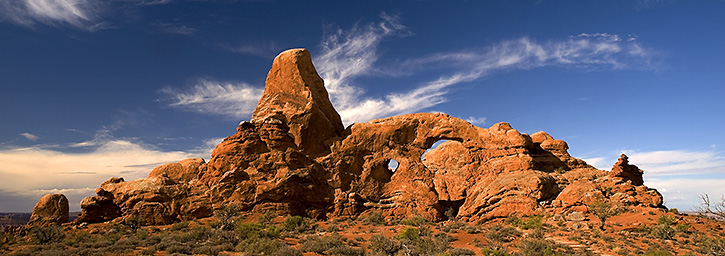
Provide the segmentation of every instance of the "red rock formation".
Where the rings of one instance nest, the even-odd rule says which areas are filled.
[[[284,115],[295,144],[309,155],[313,157],[329,153],[329,146],[325,143],[329,139],[340,135],[344,129],[339,115],[333,107],[323,83],[312,63],[310,53],[304,49],[291,49],[283,52],[276,57],[266,79],[264,92],[252,116],[252,122],[262,122],[269,117],[280,113]]]
[[[69,207],[68,200],[64,194],[46,194],[36,204],[34,208],[30,219],[27,225],[30,226],[48,226],[54,224],[62,224],[68,222],[69,214]]]
[[[643,171],[638,168],[638,167],[634,165],[630,165],[628,161],[628,157],[623,153],[618,160],[614,165],[609,175],[609,176],[614,177],[619,177],[632,182],[632,184],[636,186],[643,185],[644,181],[643,180]]]
[[[95,192],[97,196],[87,197],[82,200],[80,205],[82,210],[81,215],[72,222],[75,224],[79,224],[84,222],[91,223],[105,222],[121,216],[121,208],[113,202],[113,194],[101,188],[97,188]]]
[[[339,116],[330,102],[322,80],[317,74],[306,49],[284,51],[275,59],[266,81],[265,91],[250,121],[241,122],[234,133],[216,146],[208,163],[200,159],[191,159],[156,167],[147,178],[127,182],[114,177],[100,185],[105,194],[87,198],[81,220],[105,221],[113,216],[98,208],[119,206],[122,222],[134,219],[144,225],[165,224],[180,220],[211,216],[214,210],[233,204],[244,210],[262,212],[274,210],[281,214],[301,215],[318,218],[346,218],[377,211],[387,217],[402,218],[417,215],[433,220],[446,219],[444,212],[452,212],[464,220],[476,221],[508,216],[550,213],[559,216],[579,216],[575,220],[592,219],[583,215],[590,208],[599,206],[662,208],[662,198],[657,192],[642,185],[641,171],[622,157],[609,174],[569,155],[567,143],[543,132],[522,134],[506,123],[497,123],[488,128],[477,127],[463,120],[443,114],[422,113],[390,117],[352,125],[344,130]],[[395,170],[389,169],[387,164],[394,160],[400,164]],[[451,140],[426,153],[439,140]]]

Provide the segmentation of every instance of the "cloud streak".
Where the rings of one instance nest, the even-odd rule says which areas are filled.
[[[216,81],[205,79],[200,79],[188,90],[180,90],[168,87],[161,90],[161,92],[166,98],[162,100],[169,101],[169,106],[180,108],[189,111],[204,114],[212,114],[225,116],[233,119],[246,118],[251,115],[263,92],[263,88],[258,88],[242,82],[234,82]]]
[[[720,173],[725,174],[725,158],[720,153],[713,151],[696,151],[674,150],[668,151],[658,151],[646,152],[624,151],[629,157],[631,162],[636,164],[642,169],[648,172],[652,175],[668,175],[691,174],[714,173]]]
[[[432,54],[421,58],[403,61],[402,65],[410,70],[400,71],[399,76],[414,74],[422,70],[458,68],[431,81],[422,83],[412,90],[400,92],[392,92],[380,98],[365,97],[363,89],[354,85],[354,79],[361,76],[382,73],[373,66],[379,58],[378,47],[384,38],[410,34],[397,17],[381,14],[382,22],[365,25],[357,25],[347,31],[339,29],[325,37],[321,45],[322,55],[315,59],[315,64],[324,80],[332,101],[345,123],[362,122],[381,117],[415,112],[446,102],[446,95],[452,86],[481,79],[494,72],[510,70],[523,70],[547,66],[558,66],[568,68],[603,69],[638,69],[652,67],[651,60],[655,56],[654,52],[641,46],[632,36],[625,40],[617,35],[600,33],[590,34],[583,33],[560,41],[539,42],[526,37],[504,41],[484,49]]]
[[[0,2],[0,21],[5,21],[28,27],[32,27],[38,24],[42,24],[54,26],[63,26],[68,25],[80,29],[92,31],[103,27],[103,23],[96,22],[98,12],[100,11],[99,2],[87,0],[8,0]]]
[[[39,137],[33,134],[29,133],[25,132],[27,133],[22,133],[19,135],[31,141],[36,141],[40,138]]]

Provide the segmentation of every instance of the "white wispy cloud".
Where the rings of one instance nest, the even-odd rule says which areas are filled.
[[[713,173],[721,173],[725,174],[725,157],[720,152],[712,151],[698,151],[676,150],[671,150],[667,151],[656,151],[646,152],[624,151],[629,156],[630,162],[634,163],[642,169],[647,171],[653,175],[675,175],[690,174]]]
[[[39,137],[33,134],[29,133],[25,132],[27,133],[22,133],[19,135],[29,140],[33,141],[37,141],[39,138]]]
[[[165,100],[170,101],[169,106],[176,107],[189,111],[205,114],[223,115],[229,118],[238,119],[246,119],[251,115],[263,92],[263,88],[256,87],[242,82],[237,82],[215,81],[207,79],[198,79],[195,85],[187,90],[176,89],[169,87],[162,89],[161,93],[165,96]]]
[[[187,25],[167,24],[159,24],[160,27],[163,32],[171,34],[186,35],[191,35],[195,34],[198,30],[194,28],[186,26]]]
[[[699,197],[704,194],[708,194],[712,199],[719,199],[725,195],[725,186],[721,185],[725,183],[725,179],[721,178],[703,177],[690,177],[686,178],[666,179],[655,178],[645,179],[645,184],[649,187],[657,189],[663,196],[664,204],[669,208],[677,208],[680,210],[695,210],[700,204]]]
[[[79,202],[83,197],[92,195],[92,188],[98,187],[100,183],[111,177],[123,177],[127,180],[133,180],[147,176],[153,167],[166,162],[174,162],[188,158],[204,156],[198,152],[194,153],[178,151],[167,152],[152,148],[140,143],[122,139],[115,139],[96,143],[84,153],[67,153],[57,149],[50,149],[40,146],[0,149],[0,180],[0,190],[13,192],[11,197],[4,193],[4,200],[22,200],[29,197],[39,197],[46,193],[57,191],[71,194],[66,194],[72,202]],[[34,202],[26,202],[30,208],[24,210],[31,210]],[[70,207],[77,210],[80,205],[74,204]]]
[[[0,21],[5,21],[14,23],[19,25],[31,27],[39,23],[54,26],[63,26],[67,25],[81,29],[92,31],[104,28],[103,22],[97,22],[98,14],[101,10],[100,5],[102,2],[98,1],[82,0],[8,0],[4,1],[0,1]]]
[[[466,119],[465,120],[472,124],[479,126],[485,125],[487,117],[480,117],[470,116]]]
[[[326,36],[322,43],[322,55],[315,59],[315,64],[324,80],[332,101],[345,123],[364,122],[379,117],[409,113],[422,110],[439,104],[446,101],[446,95],[451,87],[458,84],[479,80],[495,71],[525,69],[548,66],[594,69],[600,68],[613,69],[637,69],[648,68],[655,53],[638,44],[635,40],[624,40],[616,34],[597,33],[591,34],[584,33],[559,41],[538,42],[527,37],[504,41],[486,48],[446,53],[436,53],[416,59],[406,60],[401,63],[410,70],[401,71],[401,75],[412,75],[421,70],[439,69],[452,70],[435,80],[420,84],[417,88],[402,92],[392,92],[380,98],[364,97],[364,90],[353,84],[356,77],[378,73],[374,65],[379,59],[378,47],[384,38],[408,33],[397,17],[382,14],[382,22],[365,25],[357,25],[347,31],[339,30]]]
[[[348,30],[338,29],[326,35],[321,44],[321,54],[313,60],[320,75],[325,81],[326,88],[333,103],[343,117],[346,122],[359,121],[358,114],[362,109],[374,111],[376,116],[380,115],[386,102],[374,99],[359,99],[364,93],[363,89],[350,85],[353,79],[362,75],[369,74],[375,70],[373,65],[378,59],[378,47],[384,38],[392,36],[397,36],[406,34],[406,28],[400,23],[399,18],[382,13],[381,17],[383,21],[365,25],[357,24]]]

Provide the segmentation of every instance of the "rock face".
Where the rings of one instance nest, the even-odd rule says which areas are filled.
[[[270,70],[265,83],[265,90],[252,117],[252,122],[263,122],[270,117],[280,114],[284,116],[291,136],[298,147],[310,156],[317,156],[329,153],[329,148],[326,144],[327,140],[340,135],[344,130],[341,119],[330,101],[322,79],[317,73],[312,63],[310,53],[304,49],[295,49],[285,51],[276,57]]]
[[[623,156],[610,172],[599,170],[569,155],[567,143],[541,131],[528,135],[513,129],[509,123],[497,123],[488,128],[477,127],[461,119],[438,113],[411,114],[373,120],[366,123],[357,123],[344,129],[340,117],[331,104],[322,80],[314,69],[309,52],[303,49],[284,51],[275,59],[266,81],[265,91],[250,121],[241,121],[235,133],[216,146],[208,163],[201,159],[189,159],[159,166],[146,178],[133,181],[112,178],[102,184],[96,196],[83,199],[81,222],[94,222],[110,220],[133,221],[146,225],[168,224],[177,221],[211,216],[215,210],[231,205],[240,206],[243,211],[265,212],[271,210],[281,214],[301,215],[316,218],[346,218],[378,212],[389,218],[403,218],[416,215],[432,220],[442,220],[452,216],[469,221],[478,221],[514,215],[550,214],[580,221],[597,218],[586,215],[603,206],[629,208],[663,208],[661,194],[643,185],[641,171]],[[393,161],[399,163],[395,169],[388,166]]]
[[[36,204],[34,208],[30,219],[27,225],[30,226],[48,226],[53,224],[57,224],[59,225],[68,222],[69,216],[69,205],[68,200],[64,194],[46,194]]]

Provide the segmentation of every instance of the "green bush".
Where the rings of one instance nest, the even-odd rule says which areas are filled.
[[[515,217],[509,217],[506,222],[512,225],[513,226],[521,228],[526,230],[531,229],[535,229],[543,227],[543,216],[539,215],[531,215],[533,216],[529,216],[526,220],[522,220],[514,216]]]
[[[655,250],[651,250],[645,253],[644,256],[671,256],[673,255],[666,250],[662,249],[653,249]]]
[[[543,239],[523,239],[518,246],[521,255],[539,256],[562,255],[576,255],[572,248],[568,247],[569,246],[558,245],[550,241]]]
[[[300,249],[305,252],[314,252],[320,254],[324,254],[324,252],[333,248],[342,246],[343,242],[340,235],[334,232],[332,235],[322,237],[316,236],[309,236],[300,240]]]
[[[246,240],[242,242],[237,245],[236,250],[244,255],[264,255],[287,256],[302,256],[302,252],[296,249],[292,248],[288,245],[275,239],[265,238],[261,238],[255,239]]]
[[[451,248],[446,254],[446,255],[451,256],[474,256],[476,255],[475,252],[469,249],[463,248]]]
[[[408,240],[414,241],[420,239],[420,233],[419,229],[412,227],[406,227],[405,229],[401,231],[398,235],[395,236],[396,239],[401,240],[405,239]]]
[[[430,221],[429,221],[423,217],[418,215],[417,215],[409,218],[407,218],[401,221],[400,224],[405,225],[419,227],[430,224]]]
[[[266,212],[258,217],[257,222],[261,225],[266,225],[268,224],[277,216],[275,212],[273,211],[266,211]]]
[[[32,242],[39,244],[48,244],[61,242],[65,236],[63,228],[55,224],[44,227],[38,226],[31,228],[29,232]]]
[[[396,240],[388,238],[382,235],[376,235],[371,236],[369,241],[370,243],[368,247],[374,254],[376,253],[386,255],[392,255],[399,250],[401,246]]]
[[[362,219],[362,224],[365,225],[371,225],[380,226],[385,225],[385,220],[381,212],[377,211],[374,211],[369,214]]]
[[[712,238],[707,238],[699,242],[700,246],[697,251],[706,255],[724,255],[725,249],[725,237],[716,237]]]
[[[491,242],[509,242],[521,236],[521,232],[509,226],[496,225],[489,227],[489,231],[484,236]]]
[[[264,227],[256,223],[239,223],[236,229],[237,233],[241,239],[247,239],[270,238],[278,238],[280,235],[280,231],[274,226],[270,226]]]
[[[485,256],[508,256],[509,254],[504,251],[506,250],[500,249],[489,248],[485,248],[480,252]]]
[[[290,232],[302,232],[308,229],[309,229],[309,225],[307,221],[301,216],[291,216],[287,218],[286,218],[282,224],[282,230]]]

